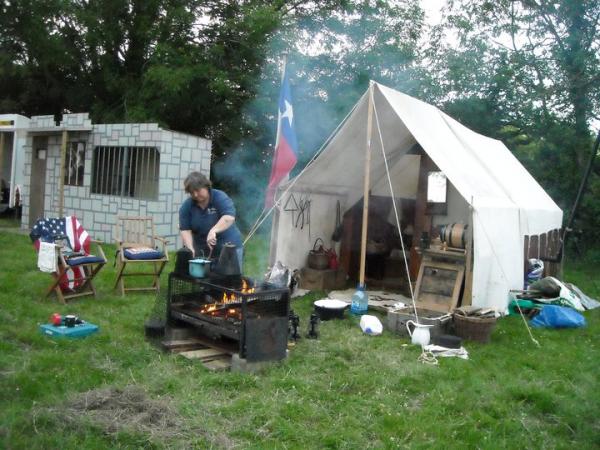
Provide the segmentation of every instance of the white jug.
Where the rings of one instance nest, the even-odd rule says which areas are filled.
[[[433,325],[425,325],[413,322],[414,321],[410,320],[406,322],[406,326],[411,339],[412,344],[416,345],[420,345],[423,347],[429,344],[430,340],[430,333],[429,328],[433,327]],[[411,332],[409,325],[410,324],[414,325],[414,330]]]

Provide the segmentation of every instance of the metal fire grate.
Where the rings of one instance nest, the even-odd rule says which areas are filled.
[[[275,360],[284,358],[287,345],[287,329],[289,309],[289,290],[278,288],[268,283],[256,283],[248,277],[217,277],[198,279],[171,273],[169,279],[167,306],[167,321],[171,324],[181,321],[193,326],[202,334],[213,339],[235,341],[241,356],[251,361]],[[213,305],[219,307],[218,313],[211,313],[207,307]]]

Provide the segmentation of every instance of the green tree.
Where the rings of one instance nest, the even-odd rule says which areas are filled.
[[[600,4],[599,0],[524,0],[474,1],[450,0],[442,25],[435,30],[431,50],[432,60],[437,61],[437,79],[446,102],[445,108],[472,127],[489,135],[504,139],[534,175],[567,212],[574,198],[592,142],[590,131],[592,120],[598,119],[600,110],[599,18]],[[592,180],[591,189],[581,210],[579,225],[595,235],[592,215],[600,210],[600,203],[596,205],[596,181]]]

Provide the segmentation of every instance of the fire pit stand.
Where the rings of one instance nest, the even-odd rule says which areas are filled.
[[[167,327],[179,326],[183,323],[195,330],[197,334],[211,341],[220,348],[229,348],[240,357],[250,362],[273,361],[284,359],[286,355],[288,328],[289,300],[289,290],[278,288],[268,283],[255,283],[251,278],[240,276],[229,277],[213,275],[200,279],[171,272],[168,282],[167,309]]]

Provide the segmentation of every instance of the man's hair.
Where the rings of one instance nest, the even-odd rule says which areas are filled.
[[[199,172],[195,171],[187,175],[184,181],[184,186],[185,192],[190,193],[196,190],[204,188],[209,189],[212,187],[212,182],[203,174]]]

